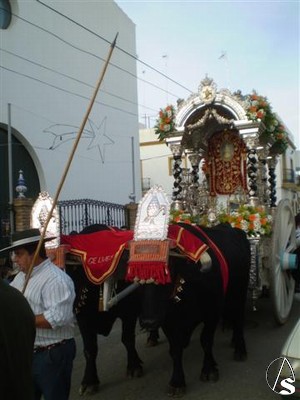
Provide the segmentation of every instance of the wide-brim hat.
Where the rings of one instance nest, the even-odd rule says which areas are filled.
[[[12,251],[17,248],[21,247],[25,247],[30,244],[37,243],[41,240],[41,234],[39,229],[38,229],[32,228],[34,229],[23,230],[25,231],[16,232],[12,234],[12,240],[11,245],[5,248],[1,249],[0,250],[0,254],[5,253]],[[44,242],[49,241],[55,239],[55,237],[46,237],[42,239]]]

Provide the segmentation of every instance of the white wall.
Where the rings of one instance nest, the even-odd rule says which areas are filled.
[[[173,158],[172,153],[168,146],[163,142],[158,141],[153,129],[140,129],[140,152],[141,162],[142,178],[150,178],[150,184],[152,188],[155,185],[160,185],[169,196],[171,199],[174,179],[172,175],[169,175],[169,159]]]
[[[12,21],[7,30],[0,30],[0,93],[0,123],[8,124],[7,104],[11,103],[11,124],[13,129],[19,132],[18,138],[26,147],[32,156],[39,174],[42,190],[46,190],[53,196],[56,190],[72,148],[75,137],[81,125],[110,48],[110,44],[118,33],[117,44],[90,115],[91,125],[88,121],[84,131],[61,194],[60,199],[91,198],[123,204],[129,201],[128,196],[133,190],[132,161],[135,161],[135,179],[137,199],[141,198],[138,132],[138,118],[136,70],[136,61],[123,52],[118,47],[132,54],[136,54],[135,29],[134,24],[113,1],[43,1],[50,7],[54,8],[57,12],[50,9],[36,0],[11,1],[12,11]],[[131,136],[134,137],[134,157],[132,155]],[[79,23],[74,24],[60,13]],[[95,34],[84,29],[77,24],[83,25]],[[107,39],[108,43],[99,37]]]

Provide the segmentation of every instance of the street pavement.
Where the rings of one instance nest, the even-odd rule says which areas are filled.
[[[245,336],[248,350],[248,360],[244,362],[234,362],[230,345],[231,332],[222,330],[220,325],[215,340],[214,354],[219,366],[220,380],[215,383],[204,383],[199,380],[203,356],[199,341],[200,326],[195,330],[190,344],[184,354],[184,368],[186,377],[187,389],[184,400],[266,400],[279,399],[279,395],[273,393],[267,384],[265,377],[267,367],[275,359],[280,356],[280,351],[289,333],[300,316],[300,294],[296,294],[291,314],[287,323],[279,327],[273,319],[271,302],[270,298],[260,298],[257,303],[257,310],[254,312],[250,302],[247,307]],[[144,377],[131,379],[126,378],[126,353],[121,341],[121,322],[117,321],[109,337],[98,336],[99,351],[98,360],[98,370],[101,383],[97,394],[87,397],[92,400],[149,400],[155,399],[162,400],[167,398],[166,390],[172,367],[166,339],[161,332],[160,343],[157,347],[146,347],[146,333],[141,332],[137,326],[137,349],[144,364]],[[83,373],[84,364],[81,339],[78,333],[76,337],[77,347],[77,355],[75,359],[70,400],[82,400],[86,397],[79,396],[78,391]]]

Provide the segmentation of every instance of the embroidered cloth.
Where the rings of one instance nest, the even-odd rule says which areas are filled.
[[[80,256],[87,278],[93,283],[100,284],[106,280],[115,270],[128,241],[133,240],[133,231],[106,230],[88,234],[68,235],[61,235],[61,244],[65,244],[69,245],[69,253]]]
[[[134,243],[131,253],[131,266],[130,261],[127,273],[127,280],[133,280],[136,278],[145,280],[153,278],[160,283],[166,283],[170,281],[170,276],[168,268],[168,261],[169,247],[177,247],[184,254],[192,260],[198,262],[202,254],[210,247],[215,245],[211,241],[206,243],[181,226],[175,224],[168,227],[168,241],[146,241],[143,253],[143,243],[138,242],[133,242],[133,231],[128,230],[124,231],[114,230],[101,231],[89,234],[67,235],[61,235],[61,244],[67,246],[69,252],[80,257],[87,277],[93,284],[101,284],[115,271],[123,251],[127,248],[129,242]],[[223,277],[226,283],[226,274]],[[145,267],[145,269],[140,268],[140,266]],[[135,267],[139,264],[139,268]]]
[[[208,165],[209,169],[210,191],[210,195],[214,196],[217,194],[232,194],[240,187],[247,191],[247,175],[246,160],[247,152],[245,144],[236,131],[222,131],[217,133],[209,140],[208,151],[208,155],[209,161]]]

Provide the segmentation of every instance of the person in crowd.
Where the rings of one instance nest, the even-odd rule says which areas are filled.
[[[1,257],[0,272],[0,276],[3,280],[4,282],[9,283],[13,280],[15,276],[19,271],[17,267],[12,263],[9,256],[6,257],[2,258]]]
[[[39,229],[30,229],[12,234],[12,243],[10,247],[0,250],[0,254],[9,251],[13,251],[12,258],[14,263],[18,265],[20,271],[13,280],[10,285],[22,292],[28,301],[35,316],[36,335],[33,352],[33,366],[32,370],[34,387],[34,399],[38,400],[42,398],[46,400],[69,400],[73,363],[76,353],[76,346],[74,338],[74,323],[73,304],[75,297],[74,285],[70,277],[62,270],[53,264],[46,256],[45,241],[53,238],[44,239],[41,244],[39,252],[35,254],[41,238]],[[16,375],[16,386],[18,383],[18,376]]]
[[[28,302],[22,294],[16,289],[12,287],[0,277],[0,397],[4,400],[34,400],[33,394],[32,365],[34,344],[36,328],[34,315]]]

